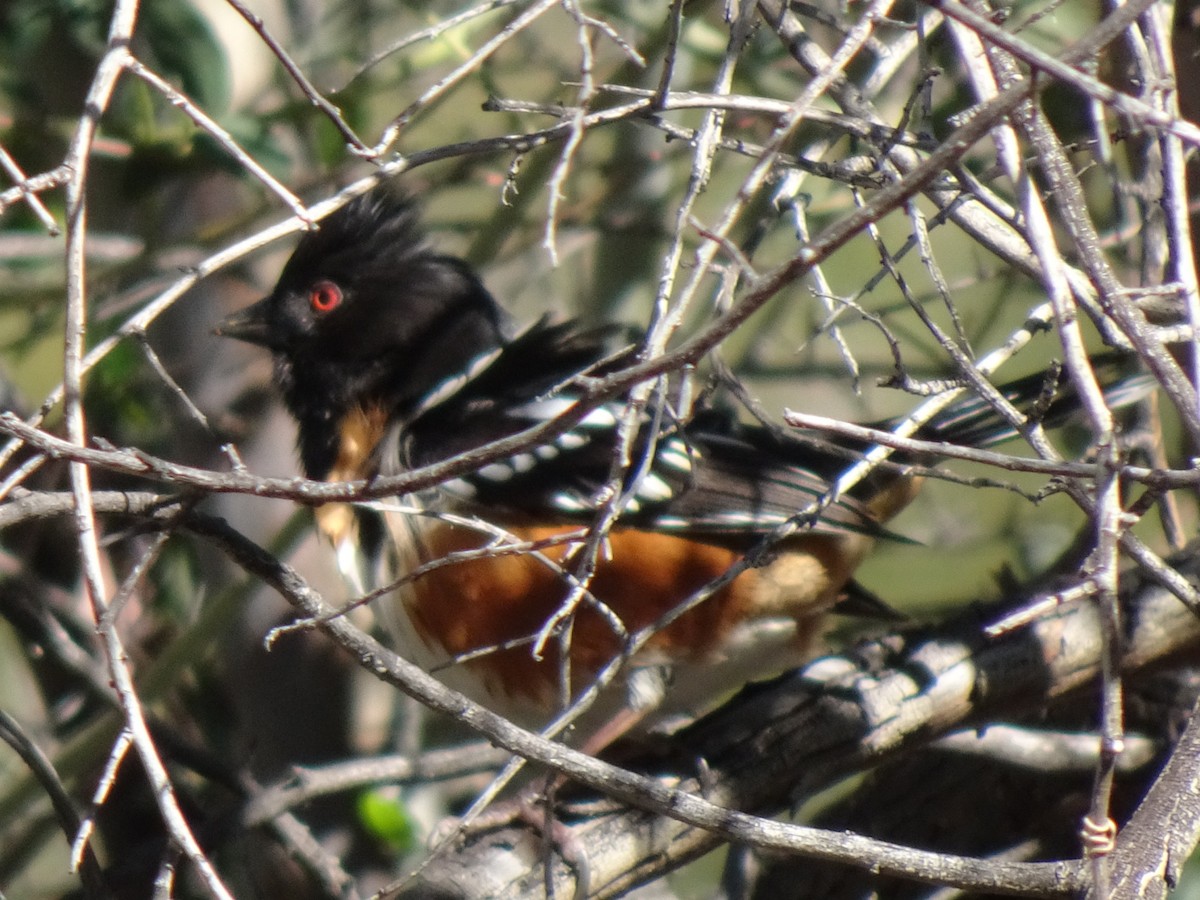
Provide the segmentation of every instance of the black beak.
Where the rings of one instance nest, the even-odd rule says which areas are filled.
[[[268,321],[267,308],[270,298],[266,298],[223,319],[213,330],[213,334],[237,339],[272,349],[273,343]]]

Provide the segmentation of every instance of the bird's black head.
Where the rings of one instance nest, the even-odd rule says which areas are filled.
[[[269,297],[221,322],[215,332],[263,346],[273,351],[276,382],[299,425],[302,462],[309,477],[322,478],[328,473],[336,454],[338,425],[352,409],[379,409],[391,419],[403,421],[435,387],[465,371],[472,361],[503,344],[504,313],[468,266],[461,260],[437,254],[424,246],[412,203],[381,188],[353,201],[321,222],[318,230],[302,237]]]

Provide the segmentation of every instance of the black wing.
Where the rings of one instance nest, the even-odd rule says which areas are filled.
[[[717,537],[767,533],[791,519],[817,511],[819,519],[810,526],[817,533],[889,534],[869,512],[871,498],[901,478],[895,466],[878,470],[849,495],[821,505],[831,485],[869,446],[792,438],[761,427],[742,424],[731,414],[710,409],[686,423],[641,421],[630,463],[619,475],[621,524],[661,531]],[[570,380],[581,373],[601,376],[632,360],[629,332],[613,328],[585,330],[574,324],[552,325],[542,321],[517,338],[452,395],[409,425],[405,436],[406,462],[414,466],[442,460],[519,432],[567,412],[579,401]],[[445,485],[458,499],[477,502],[482,514],[498,512],[539,522],[590,523],[613,487],[619,423],[626,410],[621,402],[596,408],[559,437],[483,467]],[[966,394],[920,431],[921,436],[980,447],[1014,434],[1008,422],[978,398]],[[1038,373],[1000,388],[1012,401],[1053,425],[1079,406],[1077,397],[1056,377]],[[1111,398],[1124,403],[1139,396],[1140,380],[1126,376],[1113,378],[1106,389]],[[932,461],[907,459],[899,453],[894,462]]]
[[[845,454],[823,455],[809,447],[777,441],[766,430],[740,426],[732,416],[711,412],[685,425],[669,421],[654,428],[647,417],[640,422],[630,465],[620,477],[622,524],[659,531],[726,536],[766,533],[813,506],[829,489],[828,473],[847,466]],[[553,325],[542,321],[507,345],[496,357],[439,404],[428,409],[405,429],[403,445],[407,465],[417,466],[443,460],[552,419],[573,408],[579,397],[570,387],[571,377],[584,373],[599,377],[632,360],[625,330],[610,328],[584,330],[573,324]],[[601,507],[600,495],[612,484],[622,403],[612,403],[596,408],[558,438],[481,467],[445,486],[459,499],[473,501],[485,512],[499,512],[541,522],[590,523]],[[859,500],[844,497],[822,510],[814,529],[825,533],[882,532]]]

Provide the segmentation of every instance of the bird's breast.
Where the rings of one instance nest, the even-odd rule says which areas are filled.
[[[745,570],[706,596],[704,592],[742,558],[741,550],[679,536],[618,527],[604,541],[590,580],[576,581],[585,534],[577,527],[509,525],[507,546],[465,528],[425,523],[420,533],[421,573],[402,592],[412,631],[427,647],[440,652],[457,673],[446,680],[502,712],[520,711],[519,719],[529,724],[543,724],[591,683],[596,674],[627,651],[629,636],[650,628],[652,633],[625,668],[627,674],[647,666],[732,666],[745,673],[741,682],[725,682],[724,691],[735,689],[750,677],[773,673],[805,660],[821,616],[833,604],[866,546],[842,547],[858,536],[813,536],[802,545],[796,538],[765,568]],[[619,696],[608,706],[634,704],[657,706],[666,698]],[[683,690],[689,707],[701,702],[692,691]],[[663,692],[676,693],[667,676]],[[609,693],[621,694],[624,678]],[[755,645],[763,636],[770,648]]]

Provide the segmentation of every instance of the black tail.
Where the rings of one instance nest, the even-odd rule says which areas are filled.
[[[938,440],[963,446],[986,447],[1016,436],[1017,430],[983,399],[973,394],[966,394],[920,429],[919,436],[927,440]],[[1022,413],[1047,427],[1060,426],[1079,414],[1082,404],[1074,384],[1061,366],[1051,370],[1030,375],[999,386],[999,391]],[[1113,353],[1092,358],[1091,364],[1110,409],[1119,409],[1145,398],[1157,385],[1150,373],[1131,371],[1131,357]]]

